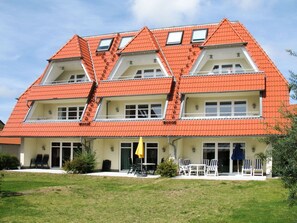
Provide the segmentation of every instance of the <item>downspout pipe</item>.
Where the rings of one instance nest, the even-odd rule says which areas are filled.
[[[174,143],[180,139],[182,138],[180,137],[181,138],[177,138],[173,140],[171,141],[173,142],[170,142],[170,138],[168,135],[167,139],[168,137],[168,144],[172,146],[173,146],[174,150],[174,158],[176,161],[177,157],[177,148],[175,144]]]

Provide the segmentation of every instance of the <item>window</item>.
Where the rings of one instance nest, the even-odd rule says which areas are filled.
[[[138,118],[149,118],[149,105],[145,104],[147,105],[138,105]]]
[[[102,39],[99,44],[97,50],[98,51],[107,51],[109,50],[113,40],[113,38],[108,38],[110,39]]]
[[[126,105],[125,114],[125,118],[129,119],[130,118],[136,118],[136,105]]]
[[[205,116],[217,116],[217,102],[206,102],[205,107]]]
[[[237,101],[235,102],[234,103],[234,116],[245,116],[246,114],[246,102],[244,101]]]
[[[220,116],[231,116],[232,114],[232,102],[220,102]]]
[[[182,41],[183,31],[179,31],[177,32],[169,32],[167,40],[167,45],[181,44]]]
[[[58,120],[79,120],[81,117],[84,109],[83,105],[82,107],[59,107],[58,110]]]
[[[244,71],[241,65],[239,64],[222,64],[220,65],[214,65],[211,73],[216,74],[221,73],[225,74],[230,73],[244,73]]]
[[[68,83],[83,82],[86,80],[86,76],[83,74],[73,74],[75,75],[71,75],[68,81]]]
[[[164,76],[164,75],[161,69],[157,68],[158,69],[151,69],[137,70],[135,75],[134,78],[147,78],[160,77]]]
[[[146,146],[146,162],[149,163],[153,163],[157,164],[158,162],[158,143],[147,143]],[[149,166],[148,167],[149,169]],[[153,170],[153,167],[152,168]]]
[[[205,105],[205,116],[246,116],[247,114],[247,110],[246,101],[225,101],[221,102],[206,102]]]
[[[82,144],[78,142],[52,142],[51,145],[51,167],[62,167],[66,161],[72,160],[75,157],[80,153],[82,152]]]
[[[118,48],[118,49],[122,49],[132,40],[133,36],[130,36],[126,37],[122,37],[120,44]]]
[[[128,119],[140,119],[157,118],[161,118],[162,116],[162,105],[160,104],[139,104],[137,105],[126,105],[125,108],[125,118]]]
[[[201,42],[205,40],[207,35],[208,30],[206,29],[202,29],[200,30],[193,30],[192,37],[192,42]]]

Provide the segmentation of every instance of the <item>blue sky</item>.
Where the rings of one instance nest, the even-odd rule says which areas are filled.
[[[105,33],[138,30],[145,26],[151,28],[220,22],[224,17],[232,21],[240,21],[252,34],[288,80],[289,69],[297,72],[297,58],[289,56],[285,49],[292,49],[297,51],[297,31],[296,27],[297,21],[297,2],[293,0],[172,0],[68,0],[0,0],[0,81],[1,85],[0,92],[0,120],[6,122],[16,102],[15,98],[19,97],[43,72],[47,64],[48,59],[75,34],[82,36],[96,35]]]

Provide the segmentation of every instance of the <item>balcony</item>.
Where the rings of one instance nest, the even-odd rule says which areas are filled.
[[[186,94],[183,103],[181,117],[183,119],[237,119],[254,118],[258,118],[262,116],[262,99],[260,91],[254,91],[252,92],[247,92],[225,93],[215,93],[193,94]]]
[[[39,101],[35,101],[30,108],[27,117],[25,118],[25,122],[67,122],[80,121],[82,116],[83,116],[86,105],[86,104],[85,100],[81,99],[76,99],[78,100],[71,99],[73,100],[65,100],[61,101],[51,100]]]
[[[167,105],[166,96],[145,96],[139,97],[141,96],[123,97],[105,98],[101,101],[96,117],[96,121],[104,121],[123,120],[127,121],[128,120],[154,120],[163,119],[165,111]]]

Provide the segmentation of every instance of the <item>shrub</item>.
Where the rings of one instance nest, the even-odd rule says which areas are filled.
[[[0,195],[2,192],[2,183],[4,176],[5,175],[0,172]]]
[[[96,164],[96,156],[95,152],[89,151],[85,151],[81,153],[76,155],[72,161],[66,161],[64,164],[63,169],[68,172],[75,173],[89,173],[94,171]]]
[[[177,164],[174,163],[173,159],[166,159],[165,161],[159,164],[157,168],[156,173],[161,175],[161,177],[173,177],[177,175]]]
[[[0,154],[0,170],[7,169],[17,169],[20,165],[20,163],[17,157],[9,155],[10,154]]]

